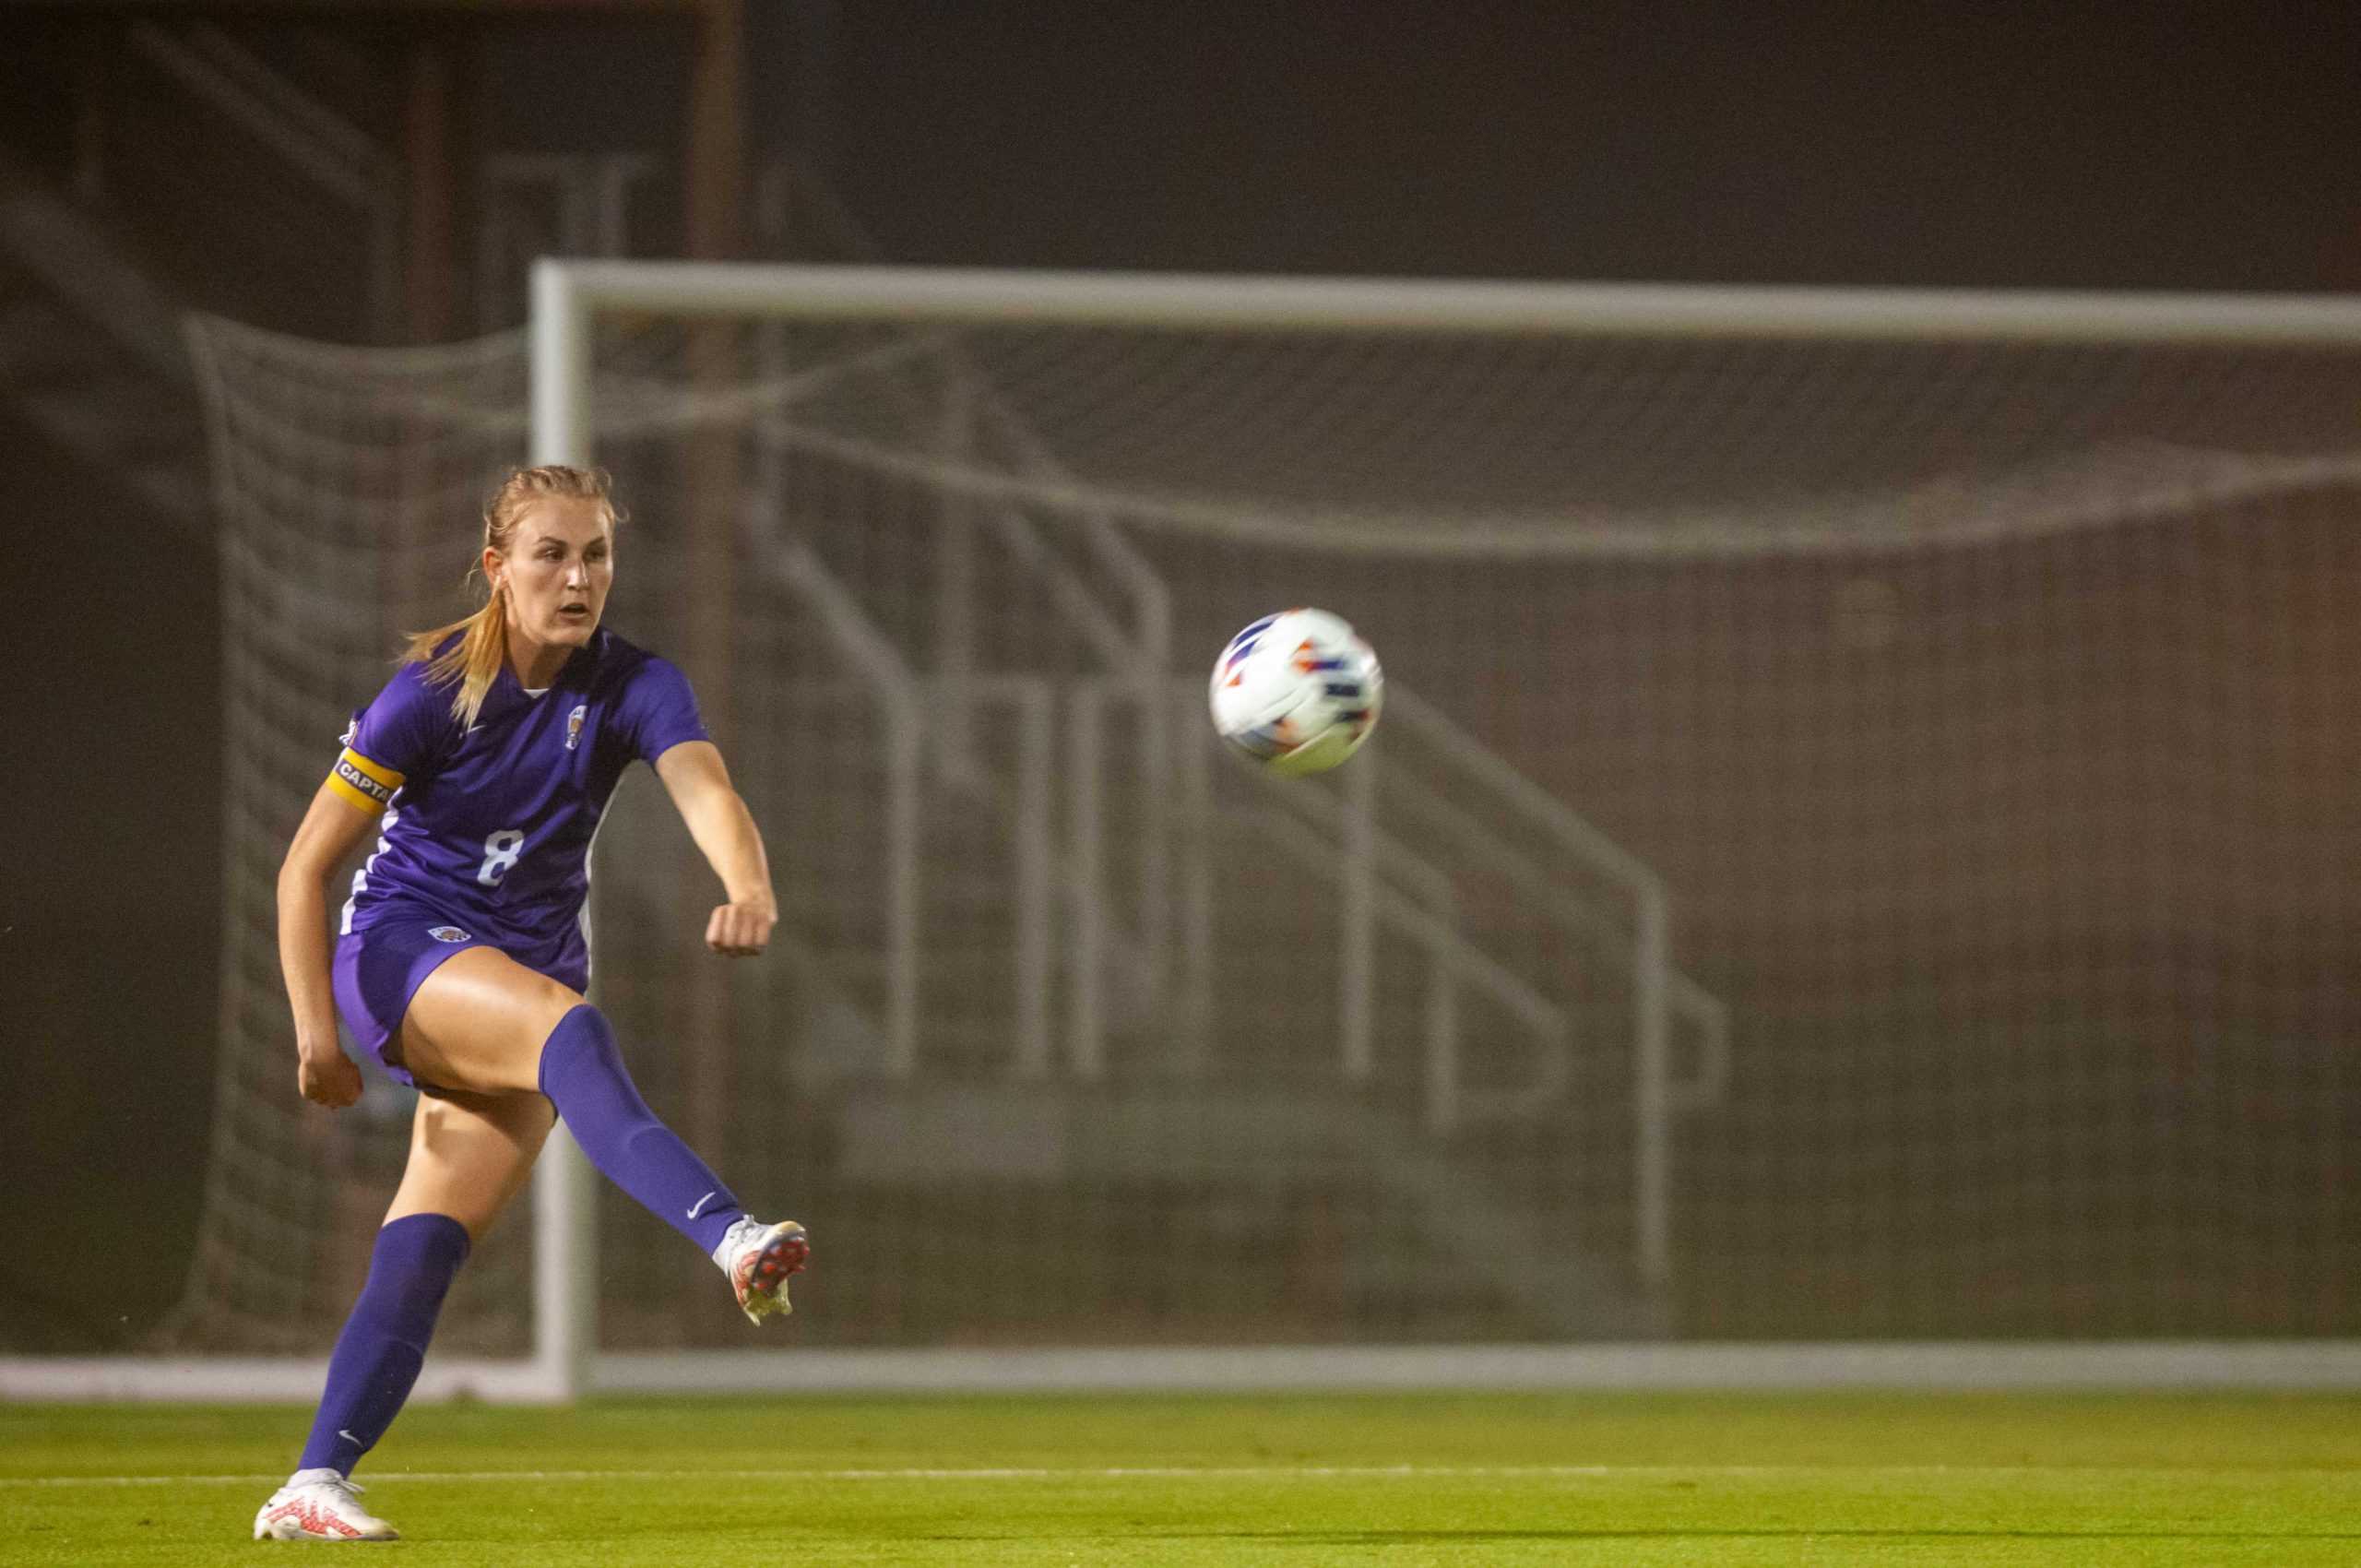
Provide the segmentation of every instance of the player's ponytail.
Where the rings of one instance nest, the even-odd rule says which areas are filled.
[[[452,713],[463,727],[474,725],[491,687],[508,655],[507,634],[508,604],[504,588],[492,588],[485,604],[470,615],[430,630],[409,634],[403,661],[426,663],[425,678],[432,685],[453,685]],[[484,546],[505,557],[523,510],[534,501],[552,496],[599,501],[606,512],[611,531],[622,519],[611,498],[609,476],[602,470],[549,465],[512,469],[484,505]],[[479,567],[470,568],[469,578],[476,576]]]
[[[495,588],[485,604],[471,615],[430,630],[409,634],[403,662],[425,662],[425,678],[431,685],[455,685],[451,712],[463,727],[472,725],[507,653],[506,623],[507,608],[505,593]]]

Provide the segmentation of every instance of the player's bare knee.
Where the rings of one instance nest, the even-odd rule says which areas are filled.
[[[532,1051],[537,1055],[540,1047],[566,1015],[585,1003],[583,996],[573,989],[535,973],[531,993],[526,1006],[526,1028]]]
[[[577,992],[554,981],[543,980],[528,1011],[527,1060],[531,1064],[528,1075],[534,1087],[539,1087],[542,1054],[562,1022],[577,1009],[587,1005],[584,998]]]
[[[518,1188],[536,1158],[552,1119],[537,1095],[461,1095],[421,1097],[414,1127],[411,1154],[391,1218],[406,1212],[440,1212],[457,1220],[478,1240]]]

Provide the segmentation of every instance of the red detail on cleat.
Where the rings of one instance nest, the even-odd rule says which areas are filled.
[[[760,1252],[740,1258],[732,1277],[742,1306],[752,1297],[772,1297],[781,1289],[787,1277],[804,1269],[811,1252],[807,1237],[800,1231],[780,1237],[766,1244]]]
[[[291,1501],[265,1515],[266,1522],[278,1523],[291,1520],[307,1532],[316,1534],[334,1532],[352,1538],[362,1533],[333,1514],[319,1509],[308,1502]]]

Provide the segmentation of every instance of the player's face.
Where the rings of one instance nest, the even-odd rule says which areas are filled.
[[[599,623],[613,575],[611,532],[605,509],[594,500],[551,496],[529,505],[518,517],[506,557],[486,551],[486,576],[507,585],[512,624],[532,641],[546,646],[577,647],[586,643]]]

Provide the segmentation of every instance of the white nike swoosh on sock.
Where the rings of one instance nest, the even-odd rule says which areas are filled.
[[[687,1210],[687,1218],[694,1220],[705,1206],[717,1194],[709,1191]]]
[[[339,1429],[337,1434],[341,1438],[357,1443],[362,1441],[347,1430]]]

